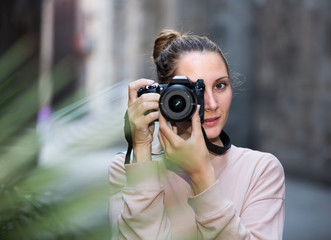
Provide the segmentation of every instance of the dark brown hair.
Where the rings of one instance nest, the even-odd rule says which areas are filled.
[[[172,30],[163,30],[156,38],[154,44],[153,56],[154,62],[156,66],[156,70],[159,84],[169,83],[169,82],[175,74],[177,61],[180,57],[182,55],[188,52],[215,52],[219,54],[223,60],[226,66],[229,75],[229,69],[228,64],[220,48],[212,41],[206,37],[202,36],[192,35],[184,35],[176,31]]]

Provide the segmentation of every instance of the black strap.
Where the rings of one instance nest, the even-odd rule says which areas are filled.
[[[218,155],[221,155],[225,153],[231,146],[231,141],[229,137],[226,133],[226,132],[222,130],[219,136],[224,146],[222,147],[221,147],[210,142],[207,136],[203,127],[202,126],[202,130],[206,145],[209,151],[210,151]]]
[[[208,150],[218,155],[221,155],[225,153],[231,146],[231,141],[228,135],[222,130],[219,136],[224,146],[222,147],[221,147],[210,142],[207,136],[203,127],[202,126],[202,130],[203,134]],[[128,143],[128,147],[125,160],[125,164],[129,164],[130,162],[130,158],[132,150],[132,142],[131,129],[128,114],[126,111],[125,116],[125,124],[124,126],[125,138]]]
[[[125,138],[128,143],[128,146],[125,160],[125,164],[129,164],[130,163],[130,159],[131,153],[133,147],[132,142],[131,129],[128,114],[128,112],[126,111],[124,119],[125,121],[124,128]]]

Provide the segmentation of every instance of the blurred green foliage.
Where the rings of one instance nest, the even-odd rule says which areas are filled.
[[[103,182],[96,180],[88,185],[81,186],[72,184],[68,184],[72,171],[69,171],[66,163],[57,164],[52,166],[42,166],[37,163],[41,148],[41,144],[36,122],[39,109],[38,91],[39,57],[35,36],[26,36],[16,43],[4,54],[0,58],[0,164],[1,168],[0,175],[0,239],[12,240],[25,239],[104,239],[109,238],[108,222],[105,218],[107,209],[103,207],[107,198],[107,185]],[[56,66],[51,73],[54,84],[53,92],[55,94],[63,89],[73,77],[72,59],[69,57],[64,59]],[[58,104],[66,104],[73,101],[73,93],[67,98]],[[71,163],[71,168],[79,163],[73,159]],[[103,211],[105,214],[98,218],[94,216]]]

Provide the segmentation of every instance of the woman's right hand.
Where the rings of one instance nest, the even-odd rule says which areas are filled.
[[[159,115],[159,101],[160,95],[156,93],[152,93],[144,94],[139,97],[137,95],[137,90],[144,86],[151,85],[156,82],[152,80],[144,79],[139,79],[129,84],[128,116],[130,123],[132,140],[133,146],[133,162],[138,162],[147,161],[151,160],[151,148],[153,139],[154,127],[154,121],[158,119]]]

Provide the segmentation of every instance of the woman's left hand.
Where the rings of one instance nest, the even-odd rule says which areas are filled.
[[[165,153],[166,158],[177,165],[188,175],[191,180],[193,190],[196,195],[215,183],[216,179],[214,169],[210,160],[209,153],[207,148],[205,142],[201,128],[201,124],[199,114],[199,106],[191,119],[192,123],[192,131],[190,136],[188,139],[184,139],[177,134],[178,131],[177,126],[170,127],[161,113],[159,116],[159,121],[160,127],[158,135],[160,143]]]

